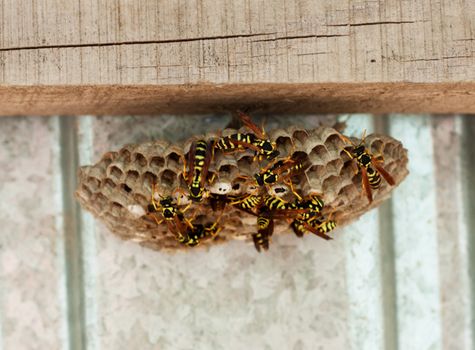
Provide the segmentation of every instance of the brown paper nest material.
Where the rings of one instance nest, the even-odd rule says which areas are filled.
[[[138,242],[147,247],[158,250],[169,249],[191,249],[178,243],[165,224],[158,225],[146,212],[152,196],[151,186],[154,182],[162,195],[172,195],[182,204],[187,204],[186,185],[182,177],[183,165],[182,157],[187,153],[193,141],[202,138],[218,138],[217,133],[191,138],[180,145],[158,140],[151,142],[127,145],[118,151],[105,153],[96,165],[80,167],[79,182],[76,196],[82,206],[103,222],[115,234],[124,239]],[[355,162],[342,150],[349,145],[343,142],[334,128],[320,127],[312,130],[290,127],[270,132],[269,137],[275,140],[282,157],[291,153],[307,159],[310,165],[304,172],[294,177],[295,188],[304,195],[313,192],[321,193],[325,204],[323,215],[331,212],[339,227],[345,226],[379,205],[390,196],[391,191],[407,176],[407,151],[400,142],[388,136],[373,134],[366,138],[365,144],[372,153],[384,155],[384,167],[394,178],[396,186],[389,186],[383,178],[381,188],[373,191],[374,200],[370,205],[362,190],[361,174],[355,172]],[[216,174],[216,181],[208,187],[212,193],[222,194],[229,193],[235,194],[244,193],[248,190],[242,176],[252,176],[266,164],[253,161],[253,154],[249,151],[224,154],[217,150],[209,171]],[[233,239],[251,241],[251,234],[256,232],[256,218],[228,205],[219,221],[223,229],[215,239],[203,240],[200,246],[207,246]],[[193,204],[187,213],[195,213],[196,222],[206,223],[215,221],[221,213],[212,211],[206,200],[201,203]],[[275,220],[275,234],[292,233],[286,220]],[[224,129],[222,136],[230,135],[238,131],[233,129]],[[293,195],[289,192],[284,198],[292,200]],[[356,145],[360,139],[350,138]],[[278,183],[277,187],[288,188]],[[185,191],[175,191],[181,187]]]

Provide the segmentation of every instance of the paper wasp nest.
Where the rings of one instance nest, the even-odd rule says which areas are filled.
[[[192,142],[199,137],[194,137],[179,146],[160,141],[125,146],[119,151],[106,153],[96,165],[81,167],[79,174],[79,184],[76,195],[81,205],[103,221],[110,230],[124,239],[135,241],[154,249],[185,249],[168,230],[165,223],[159,225],[147,214],[147,207],[151,201],[153,183],[160,191],[154,195],[173,195],[182,208],[188,204],[186,186],[182,177],[183,157],[188,151]],[[295,189],[304,195],[314,191],[321,194],[325,204],[323,215],[331,213],[339,228],[346,225],[388,198],[391,191],[407,176],[407,152],[399,141],[387,136],[372,134],[366,138],[365,144],[374,155],[384,155],[384,167],[394,178],[396,186],[389,186],[383,178],[381,188],[372,192],[374,200],[370,206],[367,197],[362,193],[361,174],[355,172],[356,165],[343,150],[346,145],[340,138],[336,130],[326,127],[308,130],[292,127],[285,129],[278,129],[270,133],[269,137],[276,142],[282,157],[292,154],[308,160],[309,165],[303,173],[296,175],[293,179]],[[251,177],[266,165],[253,160],[253,154],[248,151],[226,154],[217,151],[208,171],[216,177],[208,189],[215,194],[244,194],[249,190],[245,176]],[[194,217],[194,222],[203,223],[219,221],[223,229],[215,239],[202,241],[201,246],[209,245],[231,239],[250,239],[252,233],[257,231],[255,217],[228,205],[219,219],[220,211],[214,212],[205,200],[191,206],[186,213],[187,217]],[[286,220],[275,220],[275,234],[284,233],[293,234]],[[269,190],[283,192],[288,187],[280,184]],[[225,129],[221,136],[233,134],[237,130]],[[291,201],[293,196],[290,192],[283,197]],[[356,145],[361,140],[350,138]],[[204,138],[218,137],[211,134]]]

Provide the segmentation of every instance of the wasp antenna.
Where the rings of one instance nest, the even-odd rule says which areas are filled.
[[[213,224],[217,225],[220,221],[224,213],[224,209],[223,209],[216,220],[217,221]]]
[[[264,126],[266,122],[267,116],[265,116],[262,121],[261,126],[263,136],[264,135],[266,135]]]
[[[337,135],[344,143],[347,143],[352,145],[355,146],[354,144],[349,138],[338,132]]]
[[[363,144],[365,143],[366,135],[366,131],[368,130],[364,129],[363,132],[361,142]]]
[[[350,158],[351,159],[355,158],[354,157],[347,149],[343,148],[340,149],[343,150]]]

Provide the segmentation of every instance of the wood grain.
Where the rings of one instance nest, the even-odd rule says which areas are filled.
[[[199,86],[210,95],[223,84],[235,87],[230,90],[237,100],[246,89],[240,90],[241,85],[256,85],[253,93],[256,99],[275,86],[261,84],[315,84],[315,89],[326,83],[352,83],[340,86],[342,95],[350,93],[352,84],[369,88],[361,91],[365,97],[360,105],[354,106],[360,111],[381,111],[376,106],[365,104],[365,100],[372,100],[373,91],[369,83],[446,83],[433,88],[451,109],[442,112],[474,112],[474,85],[459,85],[455,83],[475,81],[475,2],[465,0],[432,2],[428,0],[400,1],[395,0],[365,1],[303,0],[296,2],[281,0],[228,0],[216,2],[211,0],[176,1],[134,0],[105,0],[98,3],[88,0],[35,0],[27,3],[14,0],[0,0],[0,85],[9,90],[14,85],[28,86],[28,99],[10,109],[0,108],[0,114],[10,113],[19,114],[45,110],[51,96],[33,88],[39,86],[55,87],[54,106],[58,112],[76,113],[76,109],[69,108],[66,96],[75,87],[90,86],[91,95],[83,96],[81,100],[84,109],[94,100],[94,87],[105,85],[133,87],[146,90],[148,85],[158,87],[163,99],[172,98],[176,87]],[[154,113],[146,97],[134,96],[134,100],[141,103],[142,109],[131,101],[112,108],[120,90],[111,89],[108,113]],[[306,107],[319,107],[314,104],[326,96],[305,96],[310,100]],[[392,110],[418,112],[402,101],[402,106]],[[426,96],[419,90],[416,95],[416,104],[424,102]],[[461,105],[450,99],[454,95],[469,101]],[[462,91],[447,93],[447,89],[455,89],[465,87]]]
[[[234,111],[238,108],[252,112],[337,113],[364,112],[385,113],[396,111],[403,113],[449,113],[457,111],[463,113],[475,113],[475,81],[474,83],[438,84],[375,83],[341,84],[330,83],[324,84],[243,84],[221,85],[199,84],[194,85],[146,86],[38,86],[34,87],[16,86],[0,86],[0,115],[20,115],[24,114],[37,115],[65,114],[78,115],[82,114],[105,115],[136,114],[187,113],[219,112]]]

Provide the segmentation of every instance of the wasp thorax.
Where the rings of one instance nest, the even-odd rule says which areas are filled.
[[[371,156],[367,154],[363,154],[360,156],[360,160],[362,164],[366,165],[370,163],[371,163]]]
[[[173,199],[171,197],[168,197],[161,199],[159,203],[160,203],[160,206],[165,207],[163,208],[168,207],[174,206],[173,205]]]
[[[274,146],[271,141],[266,140],[262,142],[261,146],[264,151],[269,152],[273,152],[275,148],[275,144]]]
[[[199,187],[191,187],[190,190],[190,199],[195,202],[198,202],[202,200],[203,194],[203,188]]]

